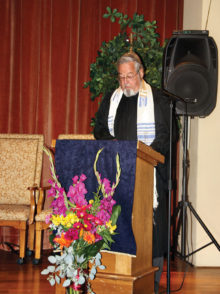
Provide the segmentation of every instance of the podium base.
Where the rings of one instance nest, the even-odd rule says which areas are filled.
[[[97,294],[154,294],[154,274],[157,268],[152,268],[147,271],[143,273],[132,276],[104,273],[97,273],[95,279],[91,281],[92,290]],[[56,289],[55,294],[65,294],[65,288],[60,285],[56,285]]]
[[[123,275],[109,274],[101,273],[97,273],[96,277],[91,283],[93,291],[97,294],[154,294],[154,277],[155,269],[153,268],[148,271],[138,275],[132,276]]]

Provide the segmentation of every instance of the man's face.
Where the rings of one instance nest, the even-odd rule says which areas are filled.
[[[118,68],[118,76],[120,85],[125,95],[128,97],[135,95],[139,90],[143,76],[143,69],[141,68],[138,73],[136,72],[135,67],[133,62],[127,62],[129,63],[124,63],[119,65]]]

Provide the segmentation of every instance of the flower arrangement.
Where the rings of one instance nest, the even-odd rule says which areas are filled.
[[[94,170],[98,183],[97,191],[93,193],[94,199],[87,201],[85,196],[87,192],[85,185],[86,175],[74,176],[72,185],[70,186],[67,195],[59,182],[56,174],[52,156],[48,149],[44,146],[44,151],[49,157],[51,168],[52,181],[50,179],[51,188],[48,193],[48,197],[53,197],[51,214],[47,216],[46,221],[49,225],[51,233],[50,237],[50,241],[53,246],[55,254],[48,257],[49,262],[52,264],[42,271],[41,274],[48,275],[48,279],[52,287],[56,283],[60,284],[62,279],[64,279],[63,286],[68,289],[68,293],[75,294],[79,293],[84,290],[88,293],[94,294],[91,288],[89,281],[94,279],[96,274],[97,268],[102,269],[106,268],[101,263],[101,257],[100,250],[105,249],[110,249],[110,246],[113,241],[112,237],[115,233],[117,220],[121,210],[120,205],[116,205],[116,201],[112,198],[116,188],[119,183],[121,172],[118,153],[116,156],[116,165],[117,169],[116,176],[116,181],[111,186],[110,182],[107,178],[102,179],[100,174],[96,169],[98,159],[102,149],[97,152],[94,164]]]

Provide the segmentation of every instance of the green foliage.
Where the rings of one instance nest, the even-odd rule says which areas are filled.
[[[164,46],[161,46],[159,40],[159,36],[156,32],[156,21],[149,22],[144,20],[144,16],[136,13],[133,15],[133,19],[117,11],[117,9],[113,9],[106,7],[107,12],[102,16],[105,18],[109,18],[111,22],[116,22],[117,18],[120,26],[120,33],[108,42],[103,42],[98,52],[98,56],[96,58],[96,62],[90,65],[90,80],[84,83],[85,88],[89,87],[91,95],[91,100],[95,101],[95,98],[112,91],[118,87],[116,64],[119,57],[130,50],[130,46],[129,35],[128,31],[132,32],[133,40],[133,50],[141,57],[145,70],[145,80],[154,87],[161,87],[162,59]],[[95,121],[93,118],[91,125],[94,126]]]
[[[89,245],[80,249],[79,247],[78,252],[79,256],[84,255],[82,256],[86,257],[86,262],[87,262],[99,252],[103,246],[104,242],[103,240],[96,242],[95,244]]]
[[[118,218],[121,212],[121,206],[119,205],[114,205],[113,207],[111,219],[113,227],[115,225],[116,225]]]

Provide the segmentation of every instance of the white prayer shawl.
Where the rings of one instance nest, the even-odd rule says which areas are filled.
[[[142,80],[141,86],[139,92],[137,104],[137,139],[143,142],[147,145],[150,145],[153,141],[155,137],[155,127],[154,108],[154,104],[151,86]],[[110,100],[110,105],[108,117],[108,126],[110,134],[114,137],[114,123],[117,110],[119,104],[123,95],[123,91],[120,87],[114,91]],[[158,199],[157,201],[158,196],[156,186],[156,169],[154,169],[154,199],[153,204],[154,210],[158,205]]]

